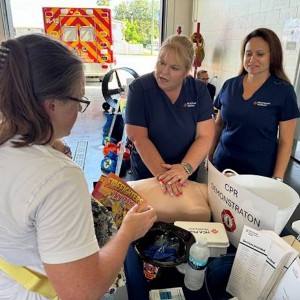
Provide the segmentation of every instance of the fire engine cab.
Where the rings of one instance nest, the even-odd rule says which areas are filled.
[[[106,73],[112,69],[114,65],[113,46],[111,9],[107,8],[72,8],[50,7],[43,7],[44,30],[46,34],[50,35],[60,40],[68,46],[72,50],[76,52],[82,59],[84,63],[86,77],[92,77],[102,79]]]

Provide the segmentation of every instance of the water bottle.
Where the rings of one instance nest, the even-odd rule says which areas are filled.
[[[207,239],[204,237],[200,237],[197,242],[192,245],[190,249],[188,263],[185,271],[184,282],[185,286],[190,290],[194,291],[199,290],[202,286],[204,281],[205,271],[208,259],[210,256],[210,251],[207,244]]]
[[[186,269],[188,264],[187,263],[184,263],[177,265],[176,268],[181,274],[185,274]]]

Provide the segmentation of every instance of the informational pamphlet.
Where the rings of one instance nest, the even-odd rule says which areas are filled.
[[[101,176],[92,193],[92,197],[93,197],[100,202],[107,208],[111,211],[116,225],[119,228],[126,213],[136,204],[140,205],[139,211],[143,210],[147,205],[147,201],[142,198],[138,193],[123,180],[113,173],[108,174],[107,176],[103,175]]]
[[[260,277],[259,286],[259,295],[258,299],[265,300],[269,294],[274,285],[279,279],[282,275],[282,270],[284,270],[285,263],[286,263],[292,251],[286,247],[275,239],[273,239],[267,257],[266,262],[265,260],[263,271]]]
[[[270,251],[269,258],[266,262],[267,264],[265,269],[267,270],[269,269],[270,278],[267,280],[270,282],[266,282],[265,287],[261,286],[261,298],[266,299],[270,292],[277,284],[283,277],[285,273],[296,259],[299,255],[298,251],[286,241],[280,237],[272,231],[268,231],[262,230],[271,236],[273,240]],[[261,283],[264,281],[262,277]]]
[[[239,299],[246,300],[258,299],[259,289],[259,280],[262,273],[267,256],[272,240],[272,239],[262,232],[244,225],[244,227],[238,247],[233,265],[226,290],[228,292]]]
[[[298,300],[300,297],[300,261],[298,257],[291,265],[287,270],[281,279],[271,293],[267,299],[270,300],[275,300],[279,299],[288,300]]]
[[[291,272],[292,265],[296,268],[294,264],[295,260],[298,260],[298,251],[296,250],[280,237],[272,231],[268,231],[264,230],[260,231],[250,227],[244,226],[227,286],[226,291],[240,300],[249,300],[256,299],[260,300],[271,299],[299,299],[297,298],[292,298],[289,291],[285,290],[287,297],[274,297],[274,290],[279,291],[275,293],[283,293],[283,289],[288,286],[291,287],[288,283],[284,283],[287,272]],[[300,295],[300,287],[299,283],[292,288]],[[300,273],[294,274],[298,278]]]

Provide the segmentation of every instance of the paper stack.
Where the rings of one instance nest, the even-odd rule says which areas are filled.
[[[265,230],[259,231],[245,225],[242,234],[227,286],[226,291],[240,300],[248,300],[257,299],[261,300],[270,299],[294,299],[292,298],[274,298],[275,289],[281,286],[286,271],[290,269],[292,265],[295,261],[299,260],[297,251],[274,232]],[[293,288],[298,290],[298,295],[300,292],[300,286],[299,284]]]

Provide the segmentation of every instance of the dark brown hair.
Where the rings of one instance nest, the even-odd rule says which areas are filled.
[[[244,57],[246,44],[248,43],[251,38],[258,37],[262,38],[264,41],[268,43],[270,50],[270,70],[269,70],[271,74],[277,76],[277,77],[290,83],[290,81],[283,68],[283,53],[281,44],[280,40],[276,34],[272,30],[265,28],[258,28],[247,35],[243,41],[241,51],[241,67],[239,75],[242,75],[247,73],[243,65],[243,59]]]
[[[21,140],[13,144],[19,147],[31,144],[46,144],[53,138],[53,130],[51,122],[42,105],[43,101],[50,98],[61,100],[66,100],[80,83],[83,75],[83,68],[81,60],[73,53],[58,41],[42,34],[29,34],[2,42],[2,46],[9,51],[2,64],[0,71],[0,145],[17,135],[21,135]]]

